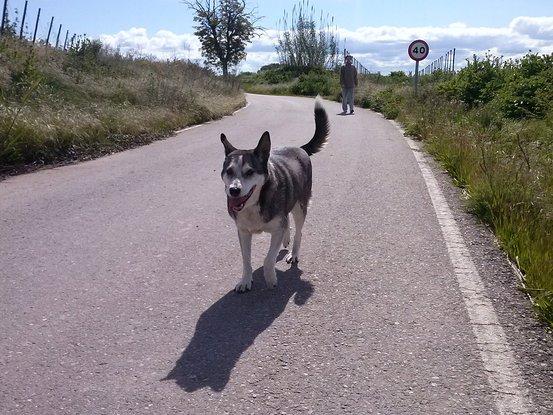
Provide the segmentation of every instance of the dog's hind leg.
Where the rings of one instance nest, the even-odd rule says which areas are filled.
[[[286,260],[287,263],[295,263],[299,262],[299,252],[301,244],[302,233],[302,229],[304,224],[307,211],[307,206],[304,207],[298,202],[292,210],[292,214],[294,219],[295,226],[295,230],[293,246],[292,251],[287,255]]]
[[[242,231],[239,228],[238,232],[239,240],[242,254],[243,264],[243,272],[241,281],[235,286],[235,291],[240,293],[251,290],[252,284],[251,250],[252,234],[248,232]]]
[[[284,232],[283,241],[283,246],[286,250],[287,249],[290,243],[291,236],[290,235],[290,229],[289,225],[287,225]]]
[[[286,220],[286,228],[281,228],[271,233],[271,241],[269,250],[264,262],[264,276],[268,287],[272,289],[276,288],[277,284],[277,280],[275,268],[276,259],[280,249],[283,239],[285,233],[285,229],[288,228],[288,224]]]

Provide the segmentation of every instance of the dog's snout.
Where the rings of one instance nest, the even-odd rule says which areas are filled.
[[[236,197],[240,195],[241,189],[240,188],[236,186],[233,186],[229,188],[229,192],[231,196]]]

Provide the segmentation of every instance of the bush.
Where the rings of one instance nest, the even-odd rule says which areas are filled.
[[[540,56],[535,54],[529,54],[520,60],[510,61],[502,64],[500,59],[489,56],[482,60],[475,57],[454,77],[441,83],[438,88],[450,98],[457,99],[464,103],[470,108],[490,103],[502,112],[502,116],[515,119],[544,117],[553,102],[553,55]]]
[[[553,102],[553,55],[545,56],[541,56],[533,54],[529,54],[519,61],[509,62],[504,69],[506,73],[506,81],[503,87],[498,93],[497,102],[504,115],[509,118],[519,119],[526,118],[543,118]]]
[[[271,65],[260,68],[259,73],[261,80],[269,84],[273,84],[286,83],[291,81],[302,73],[301,69],[289,67],[277,64]]]
[[[500,59],[489,56],[481,60],[474,54],[472,62],[467,59],[467,66],[459,71],[457,76],[448,81],[441,84],[440,89],[450,96],[451,98],[458,99],[466,104],[470,107],[490,102],[505,81],[501,67]]]
[[[325,96],[334,95],[340,88],[338,78],[333,73],[325,71],[313,70],[305,74],[300,75],[298,82],[292,86],[291,91],[293,94],[300,95],[314,96],[318,94]]]

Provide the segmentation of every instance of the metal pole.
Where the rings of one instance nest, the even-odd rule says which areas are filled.
[[[69,32],[69,30],[67,30],[64,43],[63,49],[65,52],[67,45],[68,38]]]
[[[57,35],[56,41],[56,45],[55,48],[57,49],[59,45],[59,40],[61,33],[62,28],[62,24],[60,24],[59,29]]]
[[[452,61],[453,72],[455,72],[455,56],[456,50],[454,47],[453,52],[453,63]]]
[[[52,16],[51,20],[47,37],[46,42],[46,46],[50,45],[49,44],[49,41],[53,24],[54,20],[54,17]]]
[[[5,24],[7,9],[7,4],[8,0],[4,0],[4,2],[2,14],[2,19],[0,27],[0,34],[1,36],[4,32]]]
[[[418,90],[419,72],[419,62],[417,59],[415,67],[415,75],[414,80],[415,84],[414,88],[415,94],[416,96],[418,94]]]
[[[39,8],[38,11],[35,27],[34,32],[33,39],[32,43],[34,44],[36,40],[37,31],[39,23],[41,12],[41,8]]]
[[[26,0],[25,3],[24,8],[21,25],[19,38],[20,40],[23,38],[23,34],[25,22],[27,11],[28,4],[28,0]]]

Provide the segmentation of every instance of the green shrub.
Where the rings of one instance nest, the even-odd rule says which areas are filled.
[[[467,60],[467,66],[458,72],[457,76],[445,82],[440,85],[441,90],[453,98],[458,99],[471,107],[489,102],[493,99],[496,93],[501,87],[504,81],[504,75],[501,69],[501,64],[500,59],[488,56],[481,61],[475,54],[472,61]]]
[[[553,55],[545,56],[541,56],[533,54],[528,54],[519,61],[511,62],[505,65],[504,71],[506,74],[505,85],[499,90],[496,100],[504,115],[509,118],[519,119],[526,118],[542,118],[551,107],[553,100]]]
[[[305,74],[300,75],[298,82],[292,86],[291,91],[294,94],[301,95],[314,96],[318,94],[326,96],[335,94],[340,88],[338,79],[332,72],[313,70]]]

